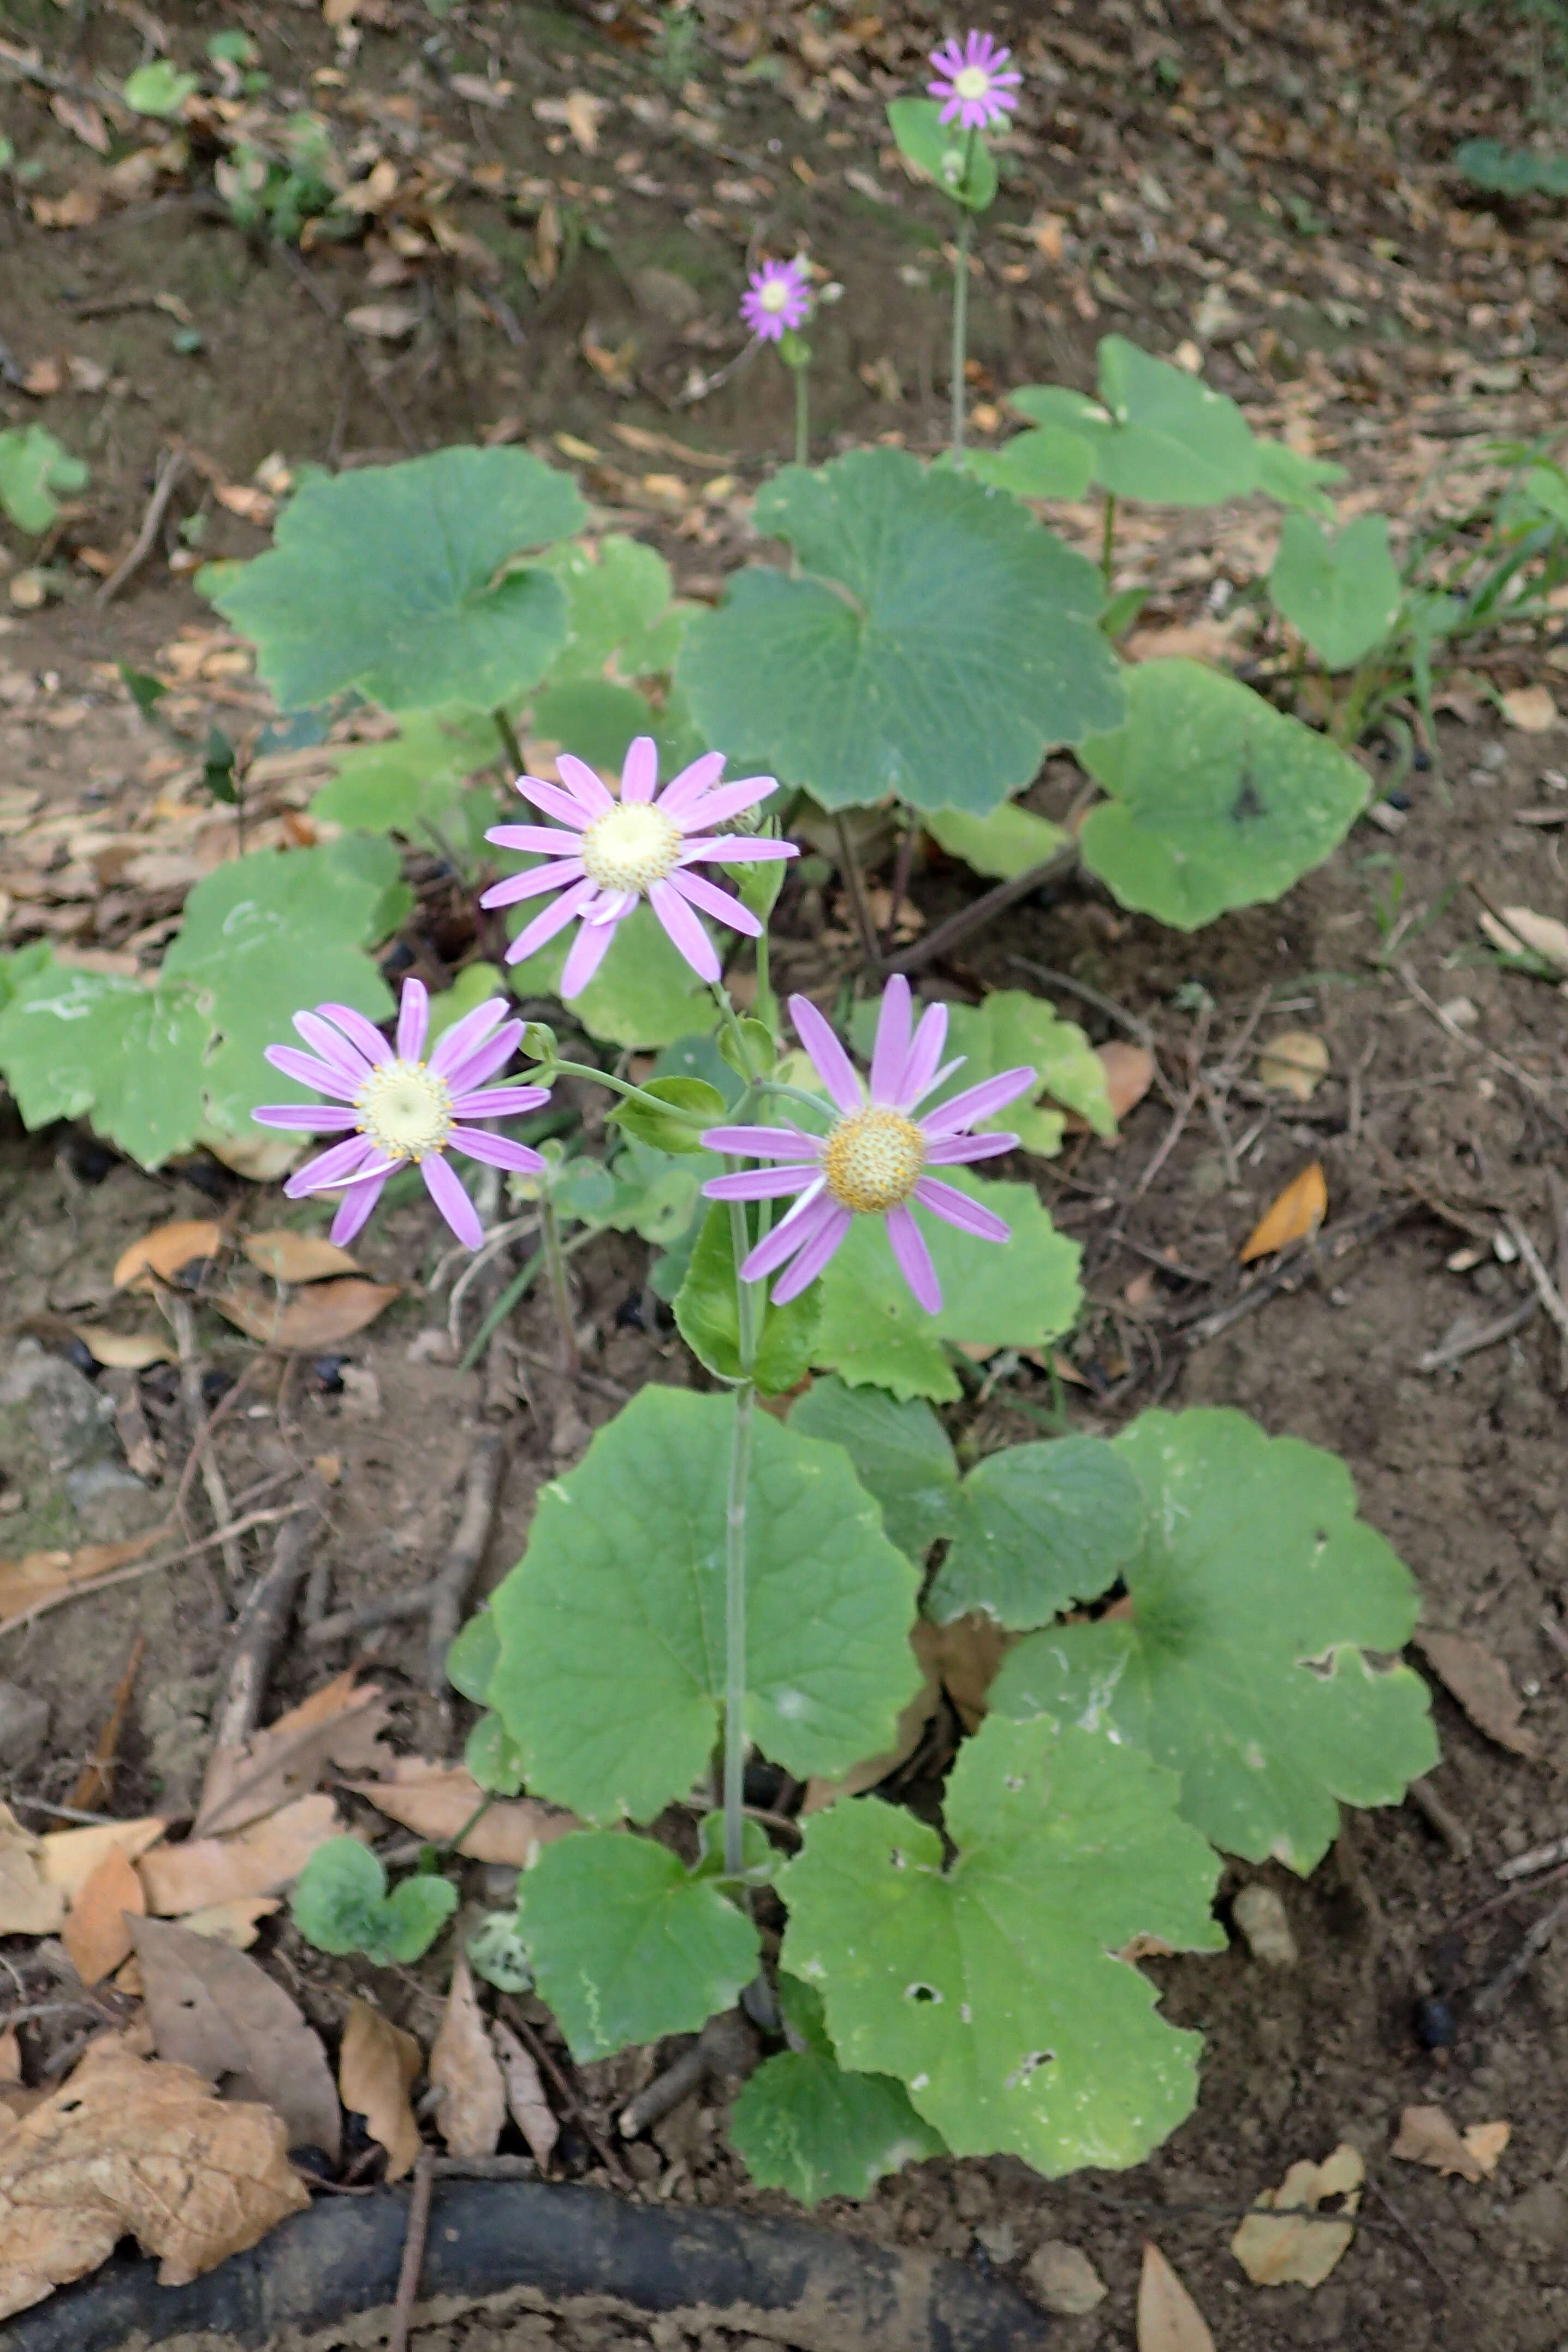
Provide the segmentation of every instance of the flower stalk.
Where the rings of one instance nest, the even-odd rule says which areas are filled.
[[[955,468],[962,469],[965,460],[967,326],[970,257],[973,244],[974,215],[965,200],[957,240],[954,270],[952,367],[952,456]],[[966,199],[973,163],[977,133],[972,129],[967,133],[960,189]]]
[[[548,1185],[541,1187],[539,1203],[542,1249],[558,1328],[563,1371],[574,1382],[581,1376],[582,1363],[574,1321],[570,1289],[558,1218]]]

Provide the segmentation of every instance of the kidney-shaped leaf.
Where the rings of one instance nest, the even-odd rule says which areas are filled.
[[[1099,347],[1099,387],[1112,421],[1096,452],[1096,478],[1105,488],[1119,497],[1178,505],[1205,505],[1244,495],[1258,487],[1260,467],[1257,444],[1238,405],[1183,370],[1152,356],[1121,336],[1104,337]]]
[[[707,740],[731,751],[733,763],[805,786],[828,809],[874,803],[890,791],[921,808],[989,813],[1033,777],[1045,749],[1119,723],[1123,706],[1118,662],[1095,622],[1101,600],[1098,575],[1016,503],[950,469],[926,469],[906,452],[881,449],[853,451],[816,472],[787,467],[757,496],[757,528],[789,541],[798,552],[801,576],[754,567],[737,574],[726,604],[690,622],[677,669]]]
[[[1181,1811],[1221,1848],[1258,1861],[1271,1856],[1305,1874],[1338,1831],[1338,1800],[1363,1806],[1398,1801],[1408,1783],[1437,1760],[1427,1693],[1417,1675],[1364,1654],[1399,1651],[1415,1625],[1418,1598],[1411,1577],[1384,1538],[1357,1517],[1352,1481],[1338,1457],[1294,1439],[1271,1439],[1246,1415],[1229,1409],[1145,1413],[1113,1444],[1139,1476],[1150,1507],[1142,1549],[1126,1569],[1132,1617],[1054,1628],[1012,1651],[990,1696],[1002,1715],[1044,1714],[1103,1722],[1181,1774]]]
[[[1402,602],[1403,586],[1391,551],[1387,520],[1379,514],[1360,515],[1331,538],[1310,514],[1288,515],[1268,585],[1271,601],[1333,671],[1352,667],[1389,635]]]
[[[902,2084],[890,2075],[854,2073],[838,2066],[824,2021],[821,1997],[801,1981],[784,1974],[779,1984],[780,2003],[793,2039],[801,2044],[769,2059],[750,2077],[731,2109],[730,2139],[759,2186],[780,2188],[808,2208],[828,2196],[866,2197],[877,2180],[911,2162],[945,2152],[941,2137],[915,2112]]]
[[[739,1316],[730,1204],[716,1203],[708,1211],[684,1281],[675,1301],[675,1317],[683,1339],[710,1371],[727,1381],[741,1377]],[[778,1395],[795,1388],[809,1371],[820,1302],[814,1286],[799,1297],[777,1307],[759,1290],[756,1310],[761,1328],[751,1374],[763,1394]],[[756,1211],[748,1210],[751,1243],[759,1239]]]
[[[1076,1601],[1095,1598],[1109,1587],[1134,1554],[1142,1537],[1147,1507],[1136,1474],[1103,1438],[1070,1436],[1004,1449],[982,1460],[963,1481],[953,1538],[926,1602],[927,1612],[939,1624],[979,1610],[1010,1629],[1025,1630],[1044,1624]]]
[[[1175,657],[1139,663],[1129,674],[1130,719],[1122,729],[1084,746],[1084,763],[1112,797],[1091,811],[1079,835],[1083,859],[1124,905],[1183,929],[1196,929],[1229,908],[1273,900],[1332,852],[1364,804],[1369,788],[1365,772],[1342,751],[1241,684],[1199,664]]]
[[[890,1538],[917,1563],[936,1539],[951,1533],[958,1513],[959,1476],[952,1445],[940,1421],[923,1399],[900,1402],[875,1387],[852,1388],[833,1377],[816,1380],[791,1410],[790,1425],[802,1434],[843,1446],[861,1484],[880,1506]]]
[[[977,212],[987,209],[997,193],[998,178],[995,163],[984,141],[941,121],[942,108],[930,98],[904,97],[889,102],[887,119],[901,153],[953,202]]]
[[[782,1875],[790,1912],[784,1964],[820,1991],[840,2064],[902,2079],[917,2109],[959,2155],[1012,2151],[1048,2177],[1087,2165],[1118,2168],[1139,2161],[1192,2109],[1198,2036],[1173,2029],[1155,2014],[1156,1988],[1116,1952],[1144,1935],[1178,1948],[1216,1949],[1224,1937],[1209,1909],[1217,1869],[1212,1851],[1175,1815],[1173,1777],[1105,1731],[991,1720],[963,1747],[948,1785],[943,1817],[957,1857],[948,1865],[938,1832],[874,1797],[835,1807],[805,1822],[804,1852]]]
[[[585,511],[574,482],[521,449],[457,446],[397,464],[307,478],[279,519],[273,549],[213,582],[215,604],[257,646],[258,670],[285,710],[313,704],[352,687],[394,711],[465,703],[489,710],[539,680],[567,635],[567,598],[558,581],[538,566],[517,568],[518,559],[582,528]]]
[[[596,1436],[579,1466],[542,1491],[525,1559],[497,1591],[492,1609],[501,1651],[486,1692],[527,1760],[529,1787],[592,1820],[649,1819],[705,1771],[716,1735],[724,1680],[725,1505],[734,1407],[730,1398],[647,1387]],[[747,1525],[747,1734],[796,1777],[837,1777],[860,1758],[887,1748],[917,1676],[908,1641],[918,1580],[882,1531],[879,1512],[837,1448],[809,1441],[760,1412],[755,1417]]]

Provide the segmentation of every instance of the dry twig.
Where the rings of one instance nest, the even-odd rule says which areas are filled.
[[[426,1665],[428,1686],[439,1695],[447,1689],[446,1655],[459,1626],[472,1582],[489,1538],[507,1459],[506,1443],[499,1431],[484,1429],[477,1438],[468,1466],[463,1505],[443,1568],[430,1587]]]
[[[406,2352],[413,2313],[423,2267],[429,2221],[435,2170],[434,2150],[422,2147],[415,2164],[406,2231],[391,2326],[386,2341],[386,2352]]]
[[[207,1418],[202,1393],[202,1366],[196,1342],[194,1311],[189,1301],[164,1286],[159,1286],[158,1299],[174,1334],[179,1355],[182,1390],[192,1445],[200,1457],[201,1473],[218,1530],[230,1526],[234,1516],[222,1473],[207,1440]],[[236,1537],[220,1538],[220,1547],[232,1593],[237,1592],[245,1574],[244,1558]]]
[[[103,582],[93,596],[94,606],[100,609],[108,604],[151,554],[171,499],[187,469],[188,462],[184,451],[175,447],[161,459],[156,472],[154,485],[137,538],[126,555]]]
[[[289,1510],[276,1537],[272,1562],[248,1592],[237,1623],[235,1644],[225,1695],[213,1727],[216,1748],[241,1747],[258,1727],[272,1666],[287,1632],[297,1591],[306,1570],[309,1548],[325,1513],[325,1490],[313,1474],[306,1480],[304,1496]]]

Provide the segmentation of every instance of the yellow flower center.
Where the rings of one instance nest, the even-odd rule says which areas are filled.
[[[444,1149],[454,1120],[451,1093],[443,1079],[422,1063],[398,1059],[374,1067],[353,1101],[361,1132],[369,1135],[386,1157],[417,1161]]]
[[[767,281],[760,290],[759,300],[762,308],[768,312],[781,312],[788,306],[793,289],[784,278],[774,278]]]
[[[823,1165],[826,1187],[838,1204],[858,1213],[882,1212],[908,1199],[921,1173],[926,1150],[924,1134],[913,1121],[892,1110],[871,1108],[840,1119],[827,1139]]]
[[[631,890],[645,893],[652,883],[665,878],[678,866],[683,837],[674,820],[648,803],[622,803],[590,824],[583,837],[581,854],[586,876],[603,889],[617,892]]]
[[[955,91],[961,98],[971,101],[982,99],[988,93],[991,86],[991,77],[986,69],[976,65],[971,65],[963,68],[954,78],[953,86]]]

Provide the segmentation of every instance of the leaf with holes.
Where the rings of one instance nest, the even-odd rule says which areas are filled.
[[[927,1613],[940,1624],[979,1610],[1013,1631],[1039,1627],[1077,1602],[1098,1597],[1123,1572],[1142,1542],[1147,1507],[1136,1475],[1108,1442],[1095,1437],[1073,1436],[1005,1448],[983,1459],[963,1481],[952,1542],[926,1601]]]
[[[786,467],[757,496],[757,530],[790,541],[799,560],[795,573],[755,566],[735,574],[724,606],[690,621],[677,671],[705,738],[731,751],[734,765],[807,787],[828,810],[872,803],[891,791],[919,808],[988,814],[1034,777],[1045,749],[1120,723],[1124,702],[1118,662],[1096,623],[1102,597],[1095,569],[1036,522],[1018,503],[949,469],[927,469],[900,450],[855,450],[816,471]]]
[[[272,550],[205,584],[219,612],[256,644],[258,671],[283,709],[309,706],[352,687],[393,711],[468,705],[488,710],[519,697],[541,678],[567,637],[567,598],[558,580],[528,555],[580,530],[585,511],[573,481],[520,448],[457,446],[398,464],[306,477],[279,519]]]
[[[486,1692],[526,1759],[530,1789],[595,1821],[649,1820],[708,1769],[723,1694],[725,1507],[734,1406],[729,1398],[648,1386],[595,1436],[581,1465],[541,1493],[525,1558],[497,1591],[491,1607],[501,1649]],[[748,1737],[796,1777],[835,1776],[891,1743],[897,1717],[918,1679],[907,1640],[918,1587],[913,1570],[883,1535],[879,1514],[839,1450],[807,1439],[757,1412],[748,1499]]]
[[[1287,516],[1268,586],[1275,608],[1297,628],[1331,672],[1351,668],[1387,637],[1397,617],[1405,591],[1391,550],[1387,520],[1377,513],[1359,515],[1331,537],[1309,513]]]
[[[1193,2107],[1198,2036],[1171,2028],[1155,2013],[1156,1988],[1117,1952],[1142,1937],[1181,1949],[1220,1949],[1226,1938],[1210,1908],[1218,1864],[1201,1836],[1176,1817],[1174,1777],[1105,1731],[993,1718],[963,1748],[947,1785],[943,1817],[952,1861],[936,1830],[873,1797],[837,1806],[805,1822],[803,1853],[782,1874],[789,1917],[782,1964],[819,1991],[840,2065],[900,2078],[915,2107],[958,2155],[1011,2151],[1050,2178],[1086,2165],[1119,2168],[1140,2161]]]
[[[952,1533],[959,1514],[959,1476],[951,1442],[931,1406],[920,1398],[900,1402],[875,1387],[852,1388],[834,1377],[816,1380],[791,1409],[790,1426],[805,1435],[843,1446],[862,1486],[879,1503],[888,1535],[912,1560],[920,1561],[934,1541]]]
[[[760,1944],[756,1929],[712,1878],[689,1874],[679,1857],[658,1843],[606,1832],[576,1832],[545,1848],[519,1884],[519,1925],[541,1996],[550,2004],[578,2063],[602,2059],[626,2046],[699,2031],[710,2017],[731,2007],[756,1971]]]
[[[1426,1688],[1409,1669],[1368,1654],[1396,1654],[1409,1639],[1418,1612],[1415,1584],[1384,1539],[1358,1517],[1352,1478],[1338,1457],[1292,1438],[1271,1439],[1245,1414],[1226,1409],[1146,1412],[1113,1443],[1139,1479],[1150,1507],[1142,1547],[1125,1570],[1132,1616],[1054,1628],[1013,1650],[991,1694],[996,1712],[1101,1721],[1181,1775],[1181,1811],[1220,1848],[1256,1860],[1275,1858],[1306,1874],[1337,1833],[1340,1801],[1364,1806],[1399,1801],[1408,1783],[1438,1760]]]
[[[942,2138],[913,2108],[902,2084],[891,2075],[856,2073],[838,2066],[826,2030],[819,1994],[787,1973],[779,1979],[779,2001],[793,2046],[764,2062],[744,2084],[731,2111],[730,2140],[758,2185],[781,2189],[809,2208],[829,2196],[865,2198],[878,2180],[910,2163],[945,2152]]]
[[[1138,663],[1129,674],[1129,721],[1114,734],[1093,738],[1082,751],[1084,763],[1110,796],[1088,816],[1079,837],[1084,860],[1124,905],[1182,929],[1196,929],[1230,908],[1273,900],[1328,856],[1347,833],[1368,798],[1368,777],[1347,754],[1238,682],[1195,662],[1173,658]]]

